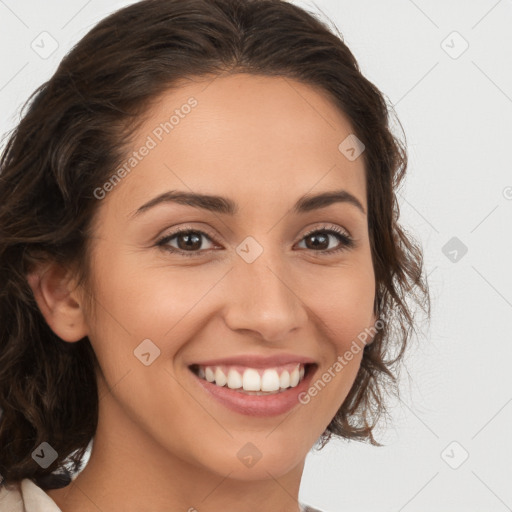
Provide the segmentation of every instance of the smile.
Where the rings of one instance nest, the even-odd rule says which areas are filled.
[[[223,364],[219,361],[206,364],[193,364],[189,366],[190,374],[195,382],[194,387],[199,394],[204,394],[214,402],[231,411],[248,416],[259,417],[275,416],[286,413],[300,404],[299,396],[307,390],[318,367],[317,363],[307,362],[287,362],[283,364],[259,361],[258,363],[246,361],[243,365],[238,357],[237,364]]]
[[[301,363],[294,363],[272,368],[260,369],[248,367],[220,365],[222,366],[210,366],[192,365],[191,370],[200,378],[221,387],[227,386],[228,388],[249,394],[276,394],[284,391],[289,388],[294,388],[302,381],[305,375],[305,364]]]

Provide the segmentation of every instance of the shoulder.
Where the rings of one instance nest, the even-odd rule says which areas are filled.
[[[0,510],[7,512],[25,512],[23,501],[21,495],[21,485],[19,481],[11,484],[4,482],[0,485]]]
[[[0,510],[3,512],[62,512],[56,504],[45,492],[31,480],[26,478],[10,484],[4,482],[0,487]]]

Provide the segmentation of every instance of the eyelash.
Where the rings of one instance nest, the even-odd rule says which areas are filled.
[[[351,248],[354,246],[354,240],[347,233],[336,226],[326,226],[312,230],[303,235],[301,241],[313,234],[320,233],[325,233],[333,235],[342,243],[338,248],[328,250],[316,251],[312,251],[324,255],[332,255]],[[207,233],[197,229],[185,227],[177,230],[172,233],[161,238],[157,241],[156,245],[168,252],[190,257],[196,257],[201,256],[204,250],[196,251],[185,251],[167,246],[168,242],[177,236],[183,233],[194,233],[206,236],[210,241],[214,242],[214,237]]]

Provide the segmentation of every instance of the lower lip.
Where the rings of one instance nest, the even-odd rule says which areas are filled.
[[[221,387],[207,381],[199,377],[189,370],[197,382],[201,385],[203,389],[219,402],[229,409],[238,413],[250,416],[257,416],[261,417],[276,416],[288,412],[300,403],[298,396],[307,390],[312,377],[316,370],[316,366],[310,366],[304,378],[297,386],[275,394],[267,395],[250,395],[239,392],[226,387]]]

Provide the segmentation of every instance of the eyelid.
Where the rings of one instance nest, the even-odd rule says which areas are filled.
[[[206,227],[195,227],[191,224],[186,224],[184,225],[180,225],[174,229],[171,226],[169,234],[158,235],[157,238],[159,240],[173,236],[182,232],[194,231],[201,232],[209,236],[212,242],[215,241],[218,236]],[[298,241],[307,236],[319,230],[339,229],[345,233],[349,237],[353,239],[354,238],[351,233],[346,227],[324,221],[320,226],[313,224],[313,227],[303,233]],[[299,232],[299,236],[302,232],[303,228]]]
[[[340,231],[350,238],[353,239],[353,238],[349,230],[344,227],[340,226],[336,224],[325,223],[320,226],[316,226],[307,231],[302,235],[300,240],[309,235],[318,231],[330,231],[328,230]]]
[[[166,248],[167,243],[181,233],[196,232],[207,237],[213,245],[218,245],[217,240],[217,235],[215,235],[207,228],[197,228],[191,225],[183,225],[173,230],[170,234],[159,236],[156,245],[171,253],[187,256],[200,256],[207,252],[211,251],[216,249],[202,249],[198,251],[184,251],[173,247]],[[299,243],[304,240],[307,236],[317,232],[328,231],[334,232],[338,236],[345,237],[346,241],[340,241],[341,246],[337,248],[324,250],[310,251],[314,253],[331,255],[353,247],[356,241],[345,227],[340,226],[336,224],[324,223],[322,225],[313,227],[309,230],[303,233],[299,239],[294,244]]]
[[[217,243],[216,239],[220,237],[214,233],[209,229],[202,226],[200,227],[193,227],[195,226],[185,224],[175,228],[171,228],[168,234],[162,234],[157,237],[157,242],[166,239],[173,238],[183,232],[196,232],[201,233],[208,236],[212,243]]]

